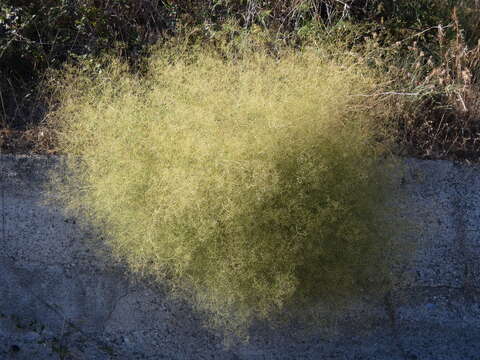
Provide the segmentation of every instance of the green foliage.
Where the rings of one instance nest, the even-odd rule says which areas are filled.
[[[59,68],[67,61],[97,57],[104,52],[110,52],[114,49],[118,54],[128,57],[133,64],[148,53],[147,48],[158,40],[162,31],[167,31],[174,26],[173,15],[169,9],[164,7],[161,1],[102,1],[82,0],[78,1],[66,0],[3,0],[0,6],[0,96],[4,100],[0,114],[8,118],[8,125],[12,127],[23,127],[30,121],[38,121],[42,114],[42,109],[32,109],[41,101],[37,87],[45,79],[45,71],[50,68]]]
[[[466,29],[468,41],[477,42],[480,37],[480,33],[476,24],[475,20],[478,21],[480,8],[477,0],[440,0],[436,1],[424,0],[388,1],[379,0],[374,2],[375,6],[370,15],[370,19],[379,19],[380,23],[384,25],[384,29],[396,35],[397,40],[402,40],[402,36],[406,36],[423,31],[429,28],[438,26],[452,24],[452,11],[457,8],[461,27]],[[435,33],[429,32],[424,32],[421,37],[417,37],[417,41],[421,39],[427,42],[435,38]]]
[[[60,149],[66,154],[67,178],[57,179],[53,194],[60,194],[66,206],[101,229],[114,256],[126,262],[137,276],[150,276],[170,286],[171,294],[189,300],[197,309],[210,313],[210,325],[243,335],[253,321],[264,320],[271,324],[302,314],[308,319],[319,300],[337,304],[370,290],[379,291],[389,286],[389,266],[396,253],[394,212],[386,205],[394,173],[387,148],[377,140],[386,137],[378,120],[386,114],[376,98],[367,96],[378,84],[379,79],[368,69],[343,57],[343,63],[333,60],[320,50],[306,49],[301,52],[282,51],[274,58],[257,49],[230,60],[205,50],[188,50],[162,48],[151,58],[149,73],[141,79],[128,74],[127,67],[117,60],[110,59],[108,68],[93,77],[88,67],[69,69],[61,85],[56,85],[61,106],[51,117],[59,139]],[[309,320],[317,323],[322,320],[312,316]]]

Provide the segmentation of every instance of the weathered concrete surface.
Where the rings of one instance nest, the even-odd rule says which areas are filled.
[[[86,240],[95,240],[95,235],[80,229],[73,219],[65,217],[60,209],[40,204],[40,190],[48,169],[57,165],[57,159],[52,157],[4,156],[0,157],[1,222],[0,229],[0,359],[271,359],[480,359],[480,235],[480,169],[443,161],[408,161],[409,171],[398,191],[408,195],[406,201],[409,216],[419,224],[418,233],[412,235],[418,246],[413,262],[407,266],[399,265],[395,270],[398,280],[391,295],[376,300],[364,299],[351,305],[351,310],[329,316],[336,320],[308,337],[295,327],[274,332],[258,329],[253,332],[251,344],[224,348],[220,337],[202,328],[201,318],[184,304],[168,301],[162,288],[129,282],[120,264],[107,263],[90,252]]]

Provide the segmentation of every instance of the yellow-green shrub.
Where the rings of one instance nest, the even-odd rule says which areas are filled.
[[[386,149],[378,140],[384,136],[376,125],[382,110],[371,97],[361,96],[372,92],[378,79],[363,66],[326,58],[320,50],[306,49],[299,52],[283,52],[276,59],[258,51],[233,60],[218,57],[203,49],[182,54],[160,49],[151,61],[149,73],[140,79],[129,75],[118,61],[113,61],[103,72],[92,77],[88,70],[69,69],[58,92],[61,106],[52,117],[58,132],[59,147],[66,155],[69,177],[56,184],[68,208],[78,211],[102,230],[113,255],[125,261],[135,274],[152,276],[170,286],[171,294],[181,296],[211,315],[212,324],[237,332],[244,330],[255,320],[281,319],[282,315],[300,313],[321,300],[348,298],[372,287],[384,286],[388,281],[388,269],[393,235],[383,220],[391,175]]]

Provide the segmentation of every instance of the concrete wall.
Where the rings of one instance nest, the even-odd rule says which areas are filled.
[[[412,264],[395,268],[398,281],[391,295],[376,299],[359,299],[340,314],[328,314],[331,322],[310,336],[303,335],[300,328],[293,327],[277,331],[257,329],[253,331],[251,344],[224,348],[220,336],[202,328],[201,319],[185,304],[168,300],[162,287],[130,282],[122,265],[107,262],[89,252],[88,241],[97,241],[95,234],[81,229],[72,218],[65,218],[61,209],[40,204],[41,189],[48,169],[57,167],[56,157],[40,157],[3,155],[0,159],[1,222],[0,227],[0,359],[436,359],[480,359],[480,239],[478,230],[480,215],[480,169],[443,161],[424,161],[408,160],[408,173],[398,191],[407,195],[408,215],[419,224],[418,233],[412,235],[418,246]]]

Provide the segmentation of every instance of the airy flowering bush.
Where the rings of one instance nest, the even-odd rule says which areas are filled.
[[[320,301],[338,302],[368,290],[388,287],[390,262],[395,252],[393,221],[385,221],[386,214],[393,214],[387,204],[393,173],[380,120],[386,110],[368,95],[378,85],[378,78],[364,67],[349,62],[325,58],[320,49],[281,53],[275,58],[258,50],[230,60],[204,50],[179,51],[163,48],[152,58],[148,75],[135,78],[117,60],[93,79],[87,70],[70,69],[58,91],[61,106],[52,116],[61,149],[66,155],[67,178],[57,179],[55,191],[61,194],[65,204],[101,230],[114,256],[126,262],[135,275],[147,275],[169,285],[172,294],[190,301],[196,308],[209,314],[212,325],[240,334],[255,320],[265,320],[272,324],[296,314],[305,314]]]

